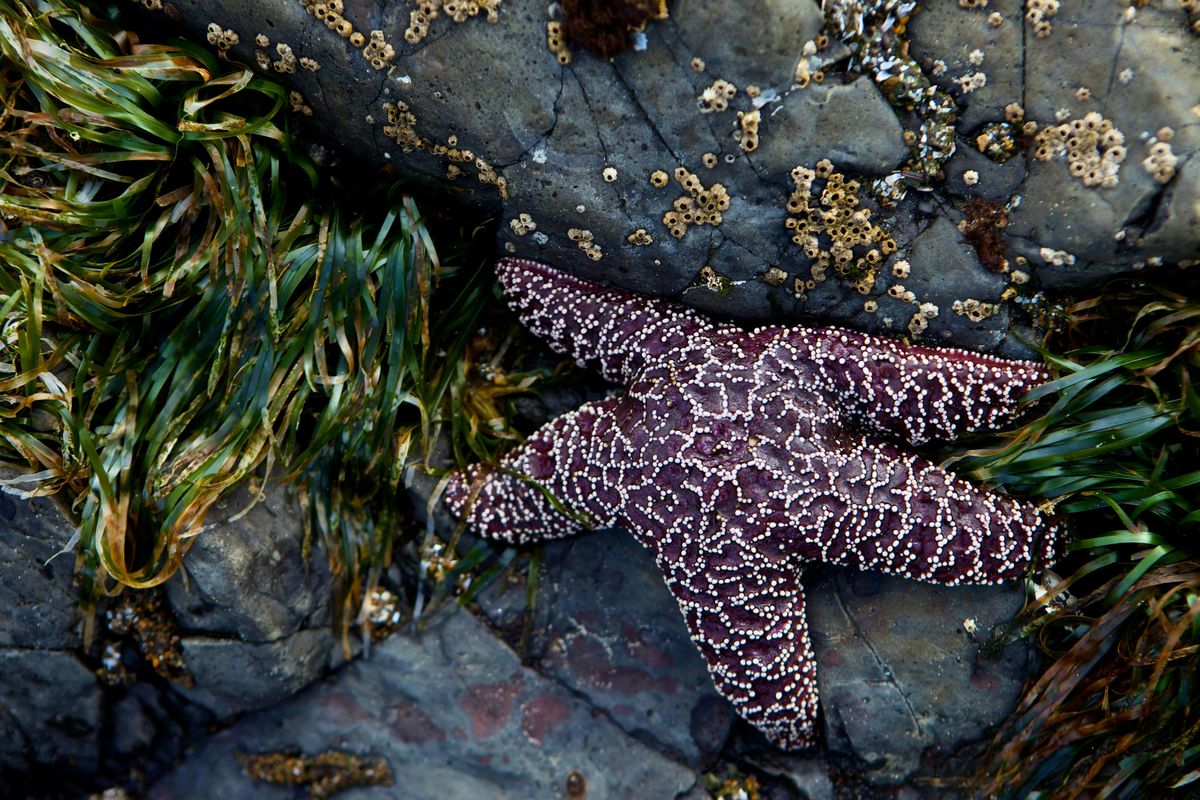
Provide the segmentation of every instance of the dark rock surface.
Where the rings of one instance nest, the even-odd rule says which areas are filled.
[[[386,756],[397,781],[397,786],[358,789],[343,795],[348,798],[397,797],[437,800],[565,796],[568,779],[576,772],[585,780],[587,798],[676,797],[689,789],[696,779],[691,771],[638,743],[558,684],[521,665],[515,654],[469,613],[453,608],[412,634],[395,634],[373,650],[370,659],[354,661],[331,679],[268,711],[253,715],[209,739],[175,772],[153,787],[147,796],[164,800],[219,797],[269,798],[282,796],[280,788],[253,783],[241,773],[235,754],[297,749],[311,754],[336,746],[364,755]]]
[[[20,773],[61,766],[77,774],[94,771],[109,759],[141,752],[164,735],[277,703],[327,672],[341,654],[328,620],[333,591],[326,561],[319,549],[309,565],[301,556],[302,533],[297,503],[278,486],[269,486],[263,501],[237,521],[229,518],[248,506],[249,495],[243,490],[214,507],[209,518],[215,524],[198,538],[186,561],[186,573],[169,583],[166,592],[179,628],[185,664],[196,680],[192,688],[163,683],[105,687],[96,675],[101,662],[95,648],[84,654],[73,577],[74,553],[51,558],[69,543],[73,531],[52,501],[0,495],[0,599],[10,611],[0,618],[0,772]],[[104,640],[102,610],[96,617]]]
[[[987,658],[980,651],[993,632],[1008,623],[1022,606],[1023,594],[1019,587],[940,587],[851,570],[821,569],[819,580],[809,583],[809,605],[828,749],[860,759],[871,782],[883,784],[902,783],[921,767],[928,750],[951,751],[984,739],[989,728],[1006,718],[1016,704],[1026,673],[1027,647],[1014,644]]]
[[[59,649],[75,648],[80,642],[76,597],[71,587],[74,556],[72,551],[55,557],[70,541],[71,533],[53,502],[45,498],[22,499],[0,493],[0,572],[5,578],[0,584],[0,604],[6,611],[0,618],[0,647]],[[0,477],[11,478],[13,474],[5,471]]]
[[[37,767],[53,767],[85,772],[97,769],[100,754],[101,694],[95,676],[73,653],[61,650],[27,649],[0,649],[0,738],[0,771],[20,772]]]
[[[961,149],[974,149],[970,143],[984,122],[1004,121],[1006,105],[1019,102],[1026,118],[1045,128],[1098,112],[1123,134],[1125,151],[1114,188],[1089,187],[1069,173],[1067,158],[1036,159],[1027,151],[1011,160],[1007,176],[979,171],[979,184],[955,190],[965,196],[1021,198],[1004,233],[1013,253],[1025,258],[1045,285],[1055,287],[1093,286],[1108,276],[1160,263],[1195,260],[1200,254],[1200,207],[1196,206],[1200,176],[1195,157],[1200,141],[1200,41],[1188,28],[1188,15],[1174,3],[1152,2],[1134,9],[1130,4],[1093,2],[1063,3],[1047,36],[1039,37],[1022,20],[1021,4],[990,4],[981,11],[967,12],[949,3],[926,4],[909,31],[913,52],[927,65],[940,58],[948,69],[936,80],[946,88],[971,72],[984,72],[988,84],[963,98],[959,130],[966,140]],[[1169,143],[1177,162],[1173,178],[1159,184],[1143,164],[1160,129],[1173,129]],[[995,11],[1005,19],[997,28],[987,23],[987,16]],[[972,51],[983,59],[977,66],[968,63]],[[1043,253],[1043,248],[1065,254],[1061,259]],[[1013,180],[1023,167],[1023,180]]]
[[[57,508],[46,498],[23,499],[0,493],[0,603],[6,611],[0,617],[0,772],[25,770],[34,766],[67,767],[84,771],[95,769],[99,758],[98,736],[101,722],[101,690],[95,677],[75,653],[81,644],[76,596],[72,587],[73,553],[51,558],[70,542],[71,532]],[[0,477],[12,480],[14,473],[5,471]]]
[[[202,39],[210,22],[239,35],[230,57],[293,85],[312,112],[315,128],[348,157],[335,168],[350,185],[360,170],[382,166],[442,187],[468,211],[500,217],[498,251],[536,257],[578,273],[646,293],[675,296],[708,312],[752,321],[814,319],[904,334],[918,303],[934,303],[940,311],[916,337],[985,349],[1002,348],[1013,319],[1009,301],[1039,286],[1091,287],[1111,274],[1199,258],[1197,218],[1200,57],[1186,14],[1166,2],[1152,2],[1126,18],[1126,5],[1098,2],[1072,3],[1053,18],[1051,35],[1038,39],[1016,1],[970,11],[952,3],[924,4],[904,33],[925,74],[958,102],[957,157],[922,191],[887,209],[867,195],[872,178],[899,175],[910,150],[904,135],[923,136],[917,115],[893,107],[840,41],[804,56],[806,42],[819,38],[823,19],[817,2],[672,0],[669,19],[649,23],[643,46],[605,61],[575,46],[565,67],[547,47],[547,27],[557,6],[532,0],[503,0],[491,24],[483,13],[457,23],[441,12],[418,43],[405,41],[412,4],[362,0],[334,14],[365,37],[377,29],[396,56],[376,70],[360,51],[292,0],[217,3],[212,0],[178,0],[174,19]],[[790,239],[785,210],[793,166],[813,166],[824,157],[860,185],[860,203],[899,245],[862,291],[832,274],[802,298],[793,281],[809,279],[811,263]],[[1066,158],[1035,159],[1033,136],[1014,135],[1013,157],[1002,164],[980,154],[976,139],[985,124],[1001,122],[1013,102],[1042,127],[1100,112],[1124,134],[1126,151],[1114,188],[1088,187],[1069,175]],[[959,222],[959,205],[976,196],[1007,206],[1009,225],[999,233],[1009,272],[997,275],[981,267],[962,240],[951,243],[968,256],[939,263],[913,239],[933,221]],[[660,189],[648,182],[653,171],[687,168],[707,187],[722,183],[731,199],[719,225],[694,224],[677,240],[662,220],[684,191],[673,179]],[[1173,130],[1174,177],[1158,184],[1141,164],[1164,126]],[[925,295],[889,270],[900,259],[938,275],[938,290]],[[701,96],[718,78],[738,87],[725,110],[700,113]],[[758,149],[742,150],[737,112],[761,114]],[[975,318],[955,312],[955,300],[1000,304],[1000,313]],[[283,63],[281,44],[296,58],[312,58],[317,71]],[[794,82],[801,59],[813,76],[804,89]],[[886,292],[899,284],[914,296],[896,301]],[[893,308],[886,313],[863,311],[868,299]],[[719,291],[710,290],[705,266],[720,276]],[[987,83],[969,89],[959,81],[973,76]],[[643,229],[642,245],[629,239]]]
[[[167,584],[167,598],[181,627],[183,655],[197,685],[178,691],[220,719],[271,705],[289,696],[326,672],[340,657],[340,647],[331,630],[332,580],[325,555],[314,547],[314,557],[306,561],[301,554],[303,537],[298,500],[278,484],[271,484],[260,501],[236,521],[228,521],[249,505],[250,495],[243,489],[215,505],[209,517],[219,525],[201,535],[188,553],[182,573]]]
[[[629,734],[675,754],[696,768],[711,764],[724,743],[735,714],[730,705],[716,693],[703,660],[686,631],[674,599],[670,595],[650,554],[625,532],[613,530],[549,544],[542,548],[541,571],[534,608],[536,613],[525,653],[525,660],[584,699]],[[527,603],[523,584],[517,588],[499,586],[486,594],[480,603],[483,614],[502,628],[517,634],[523,625]]]

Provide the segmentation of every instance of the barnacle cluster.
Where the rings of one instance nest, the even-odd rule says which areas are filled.
[[[758,108],[747,112],[738,111],[737,115],[739,126],[738,139],[741,149],[748,153],[757,149],[759,142],[758,130],[761,119],[761,112]]]
[[[571,54],[567,44],[563,29],[562,23],[555,20],[547,22],[547,47],[556,57],[558,63],[565,66],[571,62]]]
[[[237,33],[230,29],[222,29],[219,24],[213,22],[208,25],[207,30],[207,41],[215,46],[222,52],[239,43],[239,37]]]
[[[642,228],[638,228],[626,238],[628,242],[636,246],[646,246],[653,243],[653,239],[646,229]]]
[[[374,69],[381,70],[387,67],[395,57],[396,53],[393,47],[387,43],[383,32],[379,30],[371,31],[368,38],[354,28],[353,24],[343,16],[344,8],[344,0],[299,0],[308,13],[349,42],[354,47],[362,51],[362,55],[369,61]]]
[[[463,173],[457,165],[466,164],[473,166],[481,183],[494,186],[502,199],[508,199],[508,181],[491,164],[471,150],[457,146],[457,138],[452,136],[447,145],[435,144],[422,138],[415,130],[416,118],[408,105],[402,101],[382,103],[387,118],[383,130],[385,135],[396,142],[406,154],[416,150],[427,150],[433,154],[446,157],[450,162],[447,177],[453,178]]]
[[[1059,9],[1059,0],[1026,0],[1025,9],[1025,18],[1031,25],[1036,37],[1044,38],[1050,35],[1052,28],[1050,21],[1057,13]]]
[[[911,157],[900,171],[876,180],[871,186],[875,193],[884,203],[894,203],[904,196],[907,183],[917,174],[930,181],[939,178],[944,164],[954,154],[956,107],[953,98],[930,81],[912,55],[903,36],[907,23],[918,7],[916,0],[829,0],[824,5],[827,30],[845,43],[853,53],[850,66],[871,77],[895,109],[914,112],[920,121],[919,129],[908,142],[911,148]]]
[[[964,94],[967,94],[982,88],[987,85],[987,79],[986,74],[981,71],[967,73],[955,80]]]
[[[1034,155],[1039,160],[1044,161],[1065,155],[1070,174],[1082,181],[1085,186],[1107,188],[1115,187],[1118,183],[1120,166],[1126,157],[1125,138],[1122,132],[1115,128],[1114,124],[1097,112],[1090,112],[1083,117],[1059,125],[1045,127],[1036,135]]]
[[[694,286],[706,288],[715,293],[722,295],[727,294],[732,288],[732,281],[726,276],[719,273],[710,265],[704,265],[697,275]]]
[[[812,169],[799,165],[791,171],[795,188],[788,197],[786,226],[792,233],[792,242],[802,248],[806,257],[811,260],[811,279],[796,279],[795,292],[803,300],[806,292],[827,279],[830,268],[862,294],[869,294],[874,284],[878,265],[896,249],[895,241],[883,228],[871,222],[871,209],[860,207],[859,183],[836,171],[829,159],[822,159]]]
[[[1018,133],[1012,122],[995,122],[986,124],[975,137],[975,144],[978,150],[994,162],[1004,163],[1019,151]]]
[[[674,200],[673,210],[666,213],[663,218],[663,223],[675,238],[682,239],[691,225],[720,225],[722,221],[722,212],[728,210],[730,203],[730,197],[722,184],[716,183],[706,189],[695,174],[682,167],[678,167],[674,172],[675,181],[688,193]]]
[[[289,99],[290,107],[293,112],[301,114],[307,117],[311,117],[314,113],[312,108],[306,104],[304,97],[299,91],[293,90],[289,92]]]
[[[297,59],[293,52],[291,47],[285,43],[280,43],[276,45],[276,51],[279,58],[272,63],[273,68],[278,72],[282,74],[294,74],[296,67]]]
[[[999,304],[987,302],[972,298],[965,299],[954,301],[952,308],[957,315],[966,317],[973,322],[980,322],[996,314],[999,309]]]
[[[924,332],[928,326],[928,320],[936,317],[939,313],[939,307],[930,302],[920,303],[917,310],[910,319],[907,327],[911,335],[916,336]]]
[[[777,267],[770,267],[762,277],[762,280],[769,285],[777,287],[782,286],[788,276],[785,271]]]
[[[1170,142],[1175,134],[1172,128],[1164,127],[1158,131],[1156,135],[1149,140],[1148,156],[1142,162],[1143,169],[1152,176],[1157,183],[1164,184],[1170,181],[1174,176],[1178,158],[1173,152]]]
[[[416,117],[411,111],[408,105],[402,101],[398,100],[394,103],[384,102],[383,107],[387,116],[387,121],[383,129],[385,135],[397,142],[404,153],[410,153],[415,150],[424,148],[425,143],[415,132]]]
[[[601,248],[594,242],[594,235],[591,231],[584,229],[572,228],[568,230],[568,238],[576,243],[580,250],[584,252],[587,257],[594,261],[600,260],[603,255]]]
[[[417,9],[410,12],[410,23],[404,34],[405,40],[411,44],[418,44],[428,35],[431,22],[443,12],[456,23],[461,23],[470,17],[475,17],[481,12],[485,12],[489,22],[495,23],[498,19],[497,9],[503,0],[416,0]]]
[[[699,105],[702,113],[723,112],[728,108],[729,102],[737,93],[737,87],[722,79],[717,79],[708,87],[704,89],[699,99]]]
[[[458,164],[468,164],[475,168],[478,180],[485,185],[495,186],[502,200],[508,198],[507,180],[491,164],[481,157],[477,156],[472,150],[458,147],[453,144],[445,145],[422,142],[435,155],[445,156],[451,163],[452,167]]]
[[[531,215],[525,212],[520,212],[517,217],[510,221],[510,227],[516,236],[523,236],[536,230],[537,226]]]
[[[383,32],[379,30],[371,30],[367,43],[361,48],[363,57],[367,59],[375,70],[380,70],[386,67],[395,57],[395,49],[385,41]]]

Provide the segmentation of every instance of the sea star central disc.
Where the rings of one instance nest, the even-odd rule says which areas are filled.
[[[898,447],[986,428],[1013,418],[1021,395],[1050,377],[1037,365],[948,349],[919,347],[836,328],[767,327],[750,332],[711,321],[671,303],[602,287],[535,262],[506,258],[496,268],[507,298],[531,331],[628,388],[626,395],[587,404],[545,425],[493,471],[475,467],[454,477],[446,490],[450,508],[480,534],[518,544],[567,536],[587,528],[623,526],[652,550],[719,691],[781,748],[811,745],[817,711],[816,666],[805,618],[801,571],[807,562],[822,561],[943,584],[992,583],[1021,578],[1037,555],[1048,561],[1057,533],[1034,506],[983,490]]]

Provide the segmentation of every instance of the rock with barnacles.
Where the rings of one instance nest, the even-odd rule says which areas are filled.
[[[303,537],[298,505],[281,486],[271,485],[251,510],[249,493],[241,491],[212,508],[213,529],[198,539],[180,575],[163,590],[131,591],[109,599],[95,612],[94,642],[85,648],[74,575],[70,524],[50,500],[0,494],[0,601],[9,612],[0,619],[0,778],[16,796],[39,796],[47,787],[88,786],[95,773],[118,772],[132,762],[150,776],[176,757],[188,738],[202,734],[213,722],[276,703],[323,675],[342,654],[331,627],[332,583],[325,557],[318,551],[310,561],[301,555]]]
[[[222,3],[180,0],[168,6],[173,21],[202,40],[215,24],[223,57],[288,84],[312,130],[341,156],[328,165],[348,185],[380,167],[444,190],[464,215],[498,217],[497,253],[544,259],[582,276],[648,294],[670,296],[717,315],[754,321],[814,319],[923,340],[1003,352],[1024,315],[1013,311],[1042,286],[1084,287],[1116,273],[1197,260],[1199,67],[1194,15],[1169,5],[1104,3],[987,6],[890,0],[871,2],[657,0],[545,3],[534,0],[366,2],[279,0]],[[923,260],[916,241],[935,222],[944,247],[964,252],[952,264]],[[809,202],[793,212],[796,169],[816,171],[823,160],[831,167],[808,185]],[[911,263],[913,282],[896,279],[890,267],[902,259]],[[937,278],[937,296],[917,289]]]

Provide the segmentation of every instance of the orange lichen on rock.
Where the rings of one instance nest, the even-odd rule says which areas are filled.
[[[314,756],[306,756],[284,753],[238,754],[238,759],[245,774],[253,780],[282,785],[307,786],[310,798],[328,798],[341,791],[359,786],[392,785],[394,780],[390,767],[385,758],[369,758],[342,751],[328,751]]]

